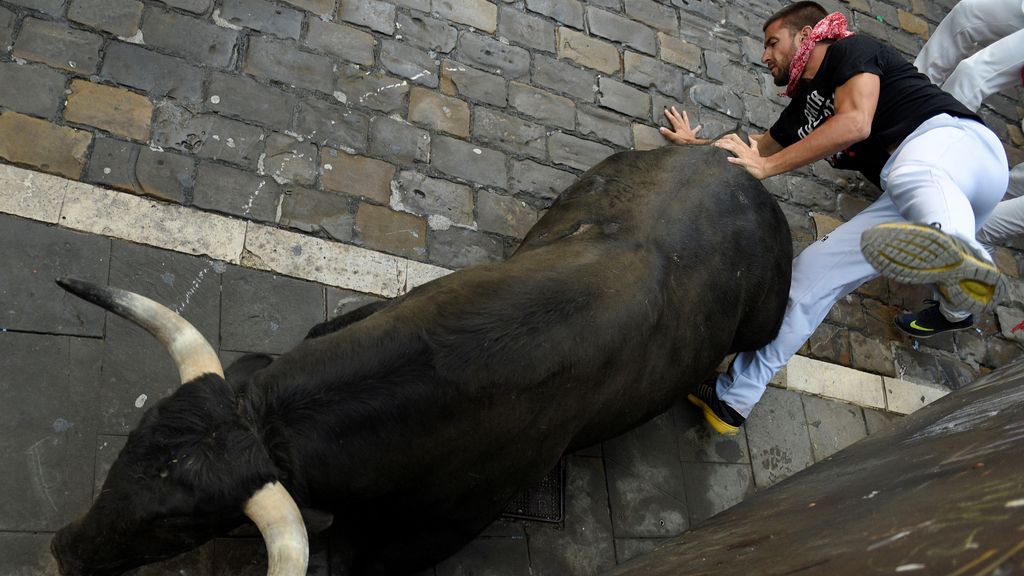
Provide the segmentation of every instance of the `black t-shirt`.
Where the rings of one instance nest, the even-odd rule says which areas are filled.
[[[788,146],[803,138],[835,113],[835,89],[859,73],[870,73],[880,77],[880,91],[869,137],[827,159],[836,168],[857,170],[878,186],[880,171],[890,155],[885,151],[890,145],[900,142],[926,120],[941,113],[983,121],[953,97],[936,86],[892,48],[868,36],[856,34],[834,42],[829,48],[814,78],[801,81],[793,98],[770,130],[771,137],[781,145]]]

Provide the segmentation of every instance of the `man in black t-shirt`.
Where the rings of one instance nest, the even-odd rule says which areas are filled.
[[[807,248],[795,259],[789,303],[777,338],[760,350],[738,354],[727,374],[699,387],[689,400],[701,407],[708,422],[720,433],[735,433],[760,398],[772,376],[801,348],[837,300],[880,273],[901,282],[935,284],[946,320],[952,324],[993,305],[1003,280],[988,254],[974,239],[975,232],[999,201],[1007,184],[1007,164],[1002,145],[980,118],[931,82],[893,49],[869,37],[849,33],[841,14],[829,15],[815,2],[796,2],[775,13],[765,24],[763,61],[792,100],[769,131],[746,142],[734,133],[711,143],[736,155],[728,160],[760,179],[787,172],[824,158],[837,168],[858,170],[884,191],[879,198],[859,214]],[[674,129],[661,131],[671,141],[697,143],[694,131],[675,110],[665,111]]]

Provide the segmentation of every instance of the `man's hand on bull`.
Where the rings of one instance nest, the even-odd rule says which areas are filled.
[[[758,137],[751,135],[749,144],[745,142],[735,133],[725,135],[711,144],[731,152],[735,156],[727,158],[729,162],[740,165],[756,178],[760,180],[775,175],[768,167],[768,158],[762,157],[758,147]]]
[[[684,110],[681,114],[673,105],[671,108],[664,109],[664,114],[672,126],[672,128],[660,127],[659,131],[663,137],[672,142],[678,144],[706,144],[711,141],[696,137],[702,127],[700,124],[692,128],[687,114]]]

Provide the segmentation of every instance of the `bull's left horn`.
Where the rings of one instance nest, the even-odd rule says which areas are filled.
[[[305,576],[308,562],[308,540],[303,521],[297,506],[287,491],[281,484],[275,482],[267,484],[253,495],[247,502],[244,509],[245,513],[257,526],[263,536],[268,554],[268,576]]]
[[[140,295],[116,288],[100,286],[76,279],[63,278],[56,281],[63,289],[129,320],[150,332],[168,351],[177,366],[182,384],[188,382],[204,374],[214,374],[223,378],[223,368],[214,350],[198,330],[180,316],[162,305]]]

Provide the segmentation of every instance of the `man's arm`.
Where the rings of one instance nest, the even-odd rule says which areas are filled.
[[[868,137],[879,96],[880,80],[878,76],[870,73],[862,73],[852,77],[835,91],[836,112],[805,138],[770,155],[762,156],[757,140],[748,145],[735,134],[730,134],[712,144],[736,154],[729,161],[742,166],[756,178],[761,179],[790,171],[835,154]]]
[[[765,157],[775,154],[782,150],[784,147],[776,141],[774,139],[769,132],[757,135],[750,135],[750,139],[756,141],[758,145],[758,149],[760,156]]]

